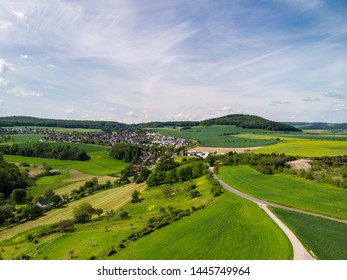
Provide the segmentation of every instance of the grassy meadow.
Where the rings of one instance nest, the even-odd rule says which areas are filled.
[[[126,187],[113,189],[76,201],[76,205],[69,204],[66,209],[57,209],[48,213],[46,217],[38,219],[35,225],[23,224],[21,228],[14,228],[0,233],[1,239],[2,256],[6,259],[12,259],[25,254],[29,255],[36,259],[87,259],[91,258],[100,259],[271,259],[291,259],[293,255],[291,245],[284,234],[261,209],[254,204],[230,193],[225,193],[216,198],[212,197],[208,181],[204,177],[196,180],[201,197],[192,199],[184,193],[184,183],[178,183],[172,186],[175,191],[171,196],[165,197],[161,190],[164,186],[143,189],[143,185],[131,185]],[[33,226],[39,226],[59,220],[71,217],[71,209],[81,202],[89,202],[95,207],[102,207],[104,211],[121,207],[129,213],[129,219],[124,220],[114,217],[108,220],[104,218],[97,218],[92,222],[84,224],[76,224],[74,232],[62,234],[56,233],[37,238],[37,245],[27,240],[28,233],[34,235],[39,230]],[[192,206],[204,205],[208,205],[203,209],[197,211],[136,241],[131,242],[123,249],[117,249],[118,244],[130,234],[146,226],[148,219],[159,214],[162,207],[166,209],[169,205],[178,209],[188,209]],[[130,199],[130,191],[137,186],[141,193],[142,202],[136,204],[130,203],[124,204],[119,201]],[[117,253],[110,254],[111,249],[116,249]],[[115,193],[128,189],[126,193]],[[57,211],[65,211],[64,214]]]
[[[222,166],[219,170],[218,176],[226,183],[242,192],[264,200],[299,209],[343,219],[347,219],[347,193],[346,189],[339,188],[310,181],[300,178],[298,178],[283,174],[271,175],[264,175],[260,173],[248,166]]]
[[[274,260],[279,259],[292,259],[292,253],[291,245],[285,235],[274,223],[257,205],[236,196],[230,193],[225,193],[220,199],[206,208],[167,227],[153,233],[131,244],[114,257],[115,259],[162,260],[168,259],[172,260],[221,259],[239,260],[248,259],[270,259]]]
[[[316,257],[323,260],[347,260],[347,224],[332,221],[299,213],[277,208],[272,208],[271,210],[295,233],[308,250],[313,252]]]

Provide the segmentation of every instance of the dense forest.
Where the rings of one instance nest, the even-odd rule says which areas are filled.
[[[252,115],[234,114],[235,115],[230,115],[218,118],[211,119],[200,122],[200,125],[208,126],[213,125],[236,125],[237,127],[253,129],[261,129],[277,131],[302,131],[292,126],[277,122],[272,121],[256,116]]]
[[[129,143],[120,142],[116,144],[111,148],[110,152],[110,156],[116,159],[121,160],[126,162],[130,162],[134,163],[134,162],[138,161],[139,158],[141,154],[141,150],[138,145],[134,145]]]
[[[19,116],[7,117],[0,117],[0,127],[27,126],[52,127],[77,128],[96,129],[100,129],[107,132],[115,131],[119,132],[127,130],[146,128],[153,128],[169,126],[174,126],[186,128],[201,125],[205,126],[216,125],[235,125],[242,128],[259,129],[278,131],[301,131],[301,130],[290,125],[272,121],[257,116],[251,115],[235,114],[222,117],[200,121],[176,121],[152,122],[129,125],[127,124],[110,121],[97,121],[65,120],[59,120],[28,117]]]
[[[130,126],[126,124],[110,121],[99,121],[77,120],[64,120],[48,119],[31,117],[21,116],[14,116],[10,117],[0,117],[0,127],[25,126],[29,126],[52,127],[75,128],[96,129],[100,129],[104,131],[121,131],[126,130],[130,128]]]
[[[4,161],[2,155],[0,155],[0,198],[2,193],[5,197],[7,197],[11,194],[14,189],[23,189],[27,187],[28,187],[28,183],[27,179],[24,174],[20,172],[19,168],[16,165],[8,163]]]
[[[0,153],[8,155],[14,155],[30,157],[37,157],[53,159],[66,160],[72,160],[85,161],[91,159],[84,150],[74,147],[67,145],[51,146],[47,143],[36,143],[29,146],[20,146],[16,144],[10,145],[0,145]]]
[[[286,124],[297,127],[307,130],[343,130],[347,129],[347,123],[342,123],[336,124],[321,122],[310,123],[306,122],[288,122],[284,123]]]

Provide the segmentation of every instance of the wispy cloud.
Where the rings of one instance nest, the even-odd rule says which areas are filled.
[[[313,102],[321,100],[318,98],[307,97],[307,98],[302,99],[302,101],[307,102]]]
[[[333,105],[331,109],[332,112],[334,112],[347,111],[347,105],[343,103],[337,103]]]
[[[19,20],[22,22],[26,21],[27,20],[27,16],[21,11],[16,10],[12,10],[11,13],[11,15],[13,15]]]
[[[323,114],[336,121],[343,119],[333,99],[345,99],[347,68],[346,62],[347,22],[344,15],[347,10],[347,5],[342,3],[332,5],[330,1],[276,0],[261,2],[196,0],[188,1],[120,1],[104,0],[101,4],[91,0],[79,1],[49,1],[49,5],[44,0],[26,1],[3,1],[0,13],[0,77],[8,92],[12,89],[35,89],[35,91],[17,90],[17,96],[34,97],[44,91],[44,98],[35,98],[41,105],[41,114],[66,116],[69,106],[74,109],[67,117],[96,118],[113,119],[119,121],[133,121],[135,114],[139,121],[178,119],[186,117],[190,119],[200,119],[210,116],[218,116],[232,112],[244,112],[260,115],[277,120],[286,119],[296,112],[306,120],[313,120]],[[28,103],[6,99],[7,108],[27,108]],[[15,71],[9,71],[9,62],[16,65]],[[90,100],[97,100],[97,105],[90,106]],[[112,112],[106,108],[116,108]],[[326,96],[321,92],[330,92]]]
[[[347,99],[347,94],[331,93],[327,93],[323,95],[326,96],[324,97],[339,99]]]
[[[12,26],[12,23],[10,21],[6,21],[0,20],[0,32],[7,29]]]
[[[39,92],[28,90],[18,86],[16,86],[16,87],[10,90],[10,93],[18,97],[30,98],[31,97],[39,97],[43,96],[43,94]]]
[[[75,110],[73,107],[69,106],[65,108],[63,109],[65,110],[63,110],[65,114],[71,114],[76,111]]]

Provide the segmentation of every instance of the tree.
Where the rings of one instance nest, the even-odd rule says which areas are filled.
[[[82,223],[89,222],[91,219],[94,212],[94,210],[91,204],[87,203],[84,203],[79,206],[74,208],[73,211],[74,218],[76,221],[77,222]]]
[[[182,181],[186,181],[192,178],[192,170],[190,166],[182,166],[182,167],[178,169],[177,174],[178,179]]]
[[[98,217],[99,218],[103,212],[104,211],[100,208],[95,208],[94,211],[94,215],[95,213]]]
[[[49,202],[52,203],[52,206],[55,207],[59,205],[62,200],[60,196],[56,194],[53,195],[53,196],[49,198]]]
[[[59,225],[60,232],[64,232],[73,231],[74,229],[74,223],[73,221],[68,219],[69,220],[65,220],[59,221],[58,225]]]
[[[49,199],[55,194],[53,190],[53,189],[50,188],[46,190],[44,196],[45,198],[49,198]]]
[[[129,215],[127,211],[123,209],[121,209],[118,215],[119,218],[123,220],[128,219],[129,217]]]
[[[141,199],[137,196],[139,196],[140,192],[136,190],[135,189],[131,195],[132,201],[131,199],[132,203],[137,203],[141,202]]]
[[[25,202],[26,197],[27,193],[26,190],[22,189],[14,189],[11,194],[11,198],[15,203],[20,204],[24,204]]]
[[[22,208],[22,217],[28,220],[37,218],[38,217],[43,213],[43,209],[36,205],[28,205]]]

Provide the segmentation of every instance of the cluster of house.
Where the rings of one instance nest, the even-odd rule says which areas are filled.
[[[161,135],[158,133],[151,132],[147,132],[147,136],[153,144],[157,144],[162,147],[173,146],[176,148],[184,147],[184,146],[188,145],[188,141],[185,139],[169,136],[165,136]]]

